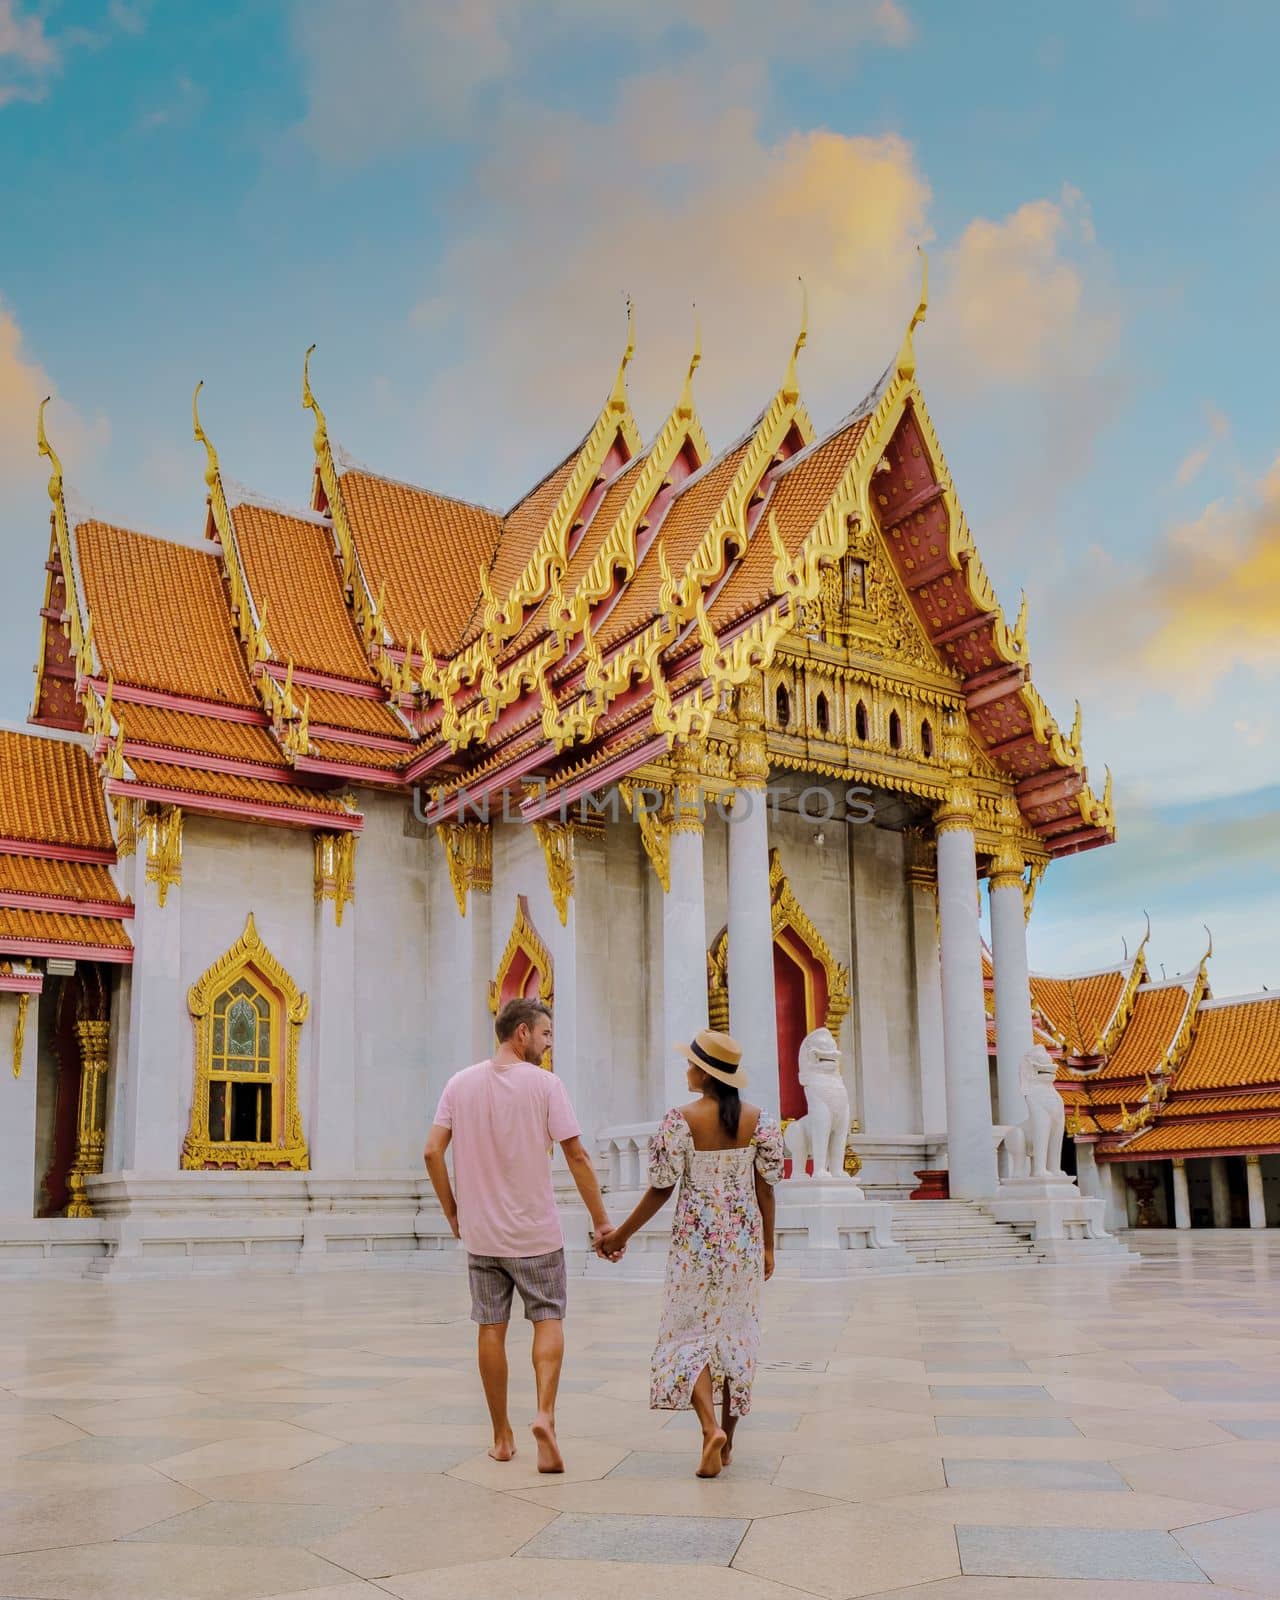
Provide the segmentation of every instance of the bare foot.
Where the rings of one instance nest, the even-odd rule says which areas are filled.
[[[537,1466],[539,1472],[551,1474],[561,1473],[566,1469],[557,1441],[554,1422],[549,1416],[539,1413],[531,1428],[537,1447]]]
[[[493,1446],[488,1451],[489,1456],[497,1462],[508,1462],[516,1456],[516,1448],[513,1434],[509,1431],[503,1436],[495,1439]]]
[[[723,1454],[727,1439],[725,1432],[718,1427],[704,1435],[702,1455],[696,1475],[701,1478],[711,1478],[719,1475],[723,1465]]]
[[[722,1451],[721,1460],[722,1467],[727,1468],[731,1464],[735,1431],[736,1431],[736,1418],[725,1427],[726,1441]]]

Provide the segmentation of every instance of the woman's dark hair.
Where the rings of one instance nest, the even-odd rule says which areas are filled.
[[[733,1140],[737,1138],[741,1113],[741,1102],[738,1090],[726,1084],[709,1074],[704,1074],[706,1087],[714,1096],[718,1103],[718,1113],[720,1124]]]

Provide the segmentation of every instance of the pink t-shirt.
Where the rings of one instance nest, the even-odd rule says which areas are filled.
[[[548,1147],[581,1134],[567,1091],[555,1074],[533,1064],[484,1061],[458,1072],[446,1083],[433,1122],[452,1131],[453,1168],[461,1238],[469,1254],[501,1257],[527,1257],[547,1254],[563,1248],[563,1235],[555,1207]]]

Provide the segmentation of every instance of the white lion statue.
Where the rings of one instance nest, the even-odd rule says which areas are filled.
[[[848,1091],[840,1071],[841,1053],[831,1031],[824,1027],[811,1031],[801,1043],[799,1050],[799,1081],[806,1095],[807,1115],[791,1123],[785,1133],[785,1145],[792,1162],[793,1177],[804,1177],[806,1161],[812,1158],[813,1178],[847,1178],[844,1168],[844,1157],[851,1124],[851,1109]]]
[[[1022,1059],[1019,1069],[1019,1081],[1028,1109],[1028,1116],[1021,1124],[1010,1126],[1004,1132],[1004,1143],[1009,1159],[1009,1177],[1063,1177],[1061,1160],[1065,1120],[1065,1105],[1055,1085],[1056,1066],[1044,1046],[1036,1043]]]

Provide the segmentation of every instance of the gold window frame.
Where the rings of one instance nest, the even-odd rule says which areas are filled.
[[[233,1168],[241,1170],[308,1170],[309,1157],[298,1104],[298,1068],[300,1033],[309,1012],[309,1001],[260,938],[251,912],[241,938],[202,975],[189,991],[188,1006],[195,1030],[195,1074],[189,1130],[183,1144],[180,1163],[183,1170]],[[272,1103],[272,1139],[268,1141],[215,1142],[209,1129],[209,1096],[212,1082],[264,1081],[264,1076],[213,1071],[214,1003],[243,976],[248,977],[267,999],[272,1022],[272,1049],[274,1057],[270,1078]]]

